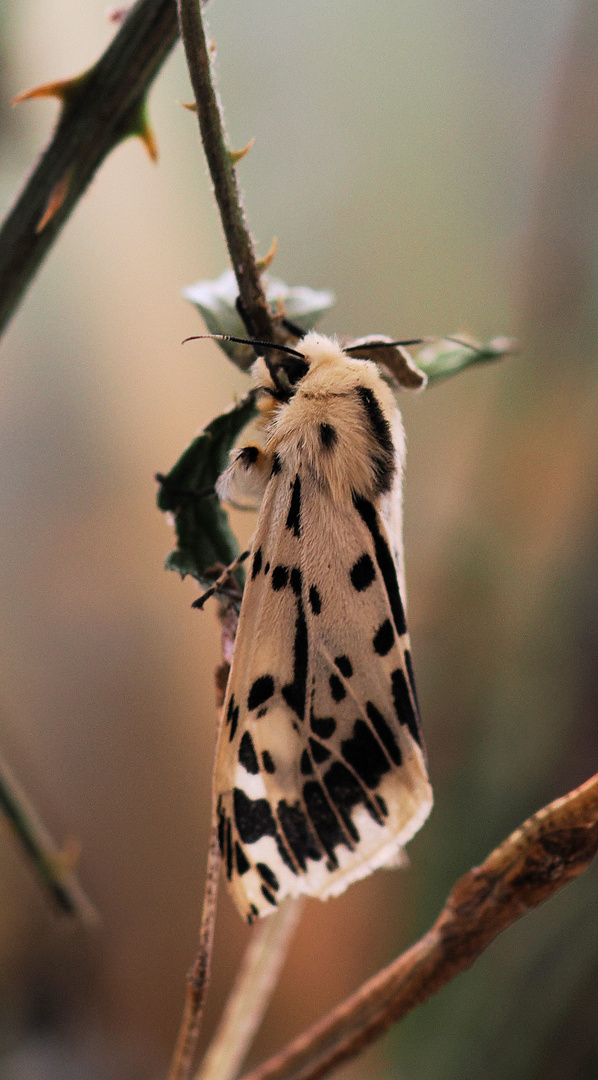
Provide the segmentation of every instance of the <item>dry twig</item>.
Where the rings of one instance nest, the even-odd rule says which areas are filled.
[[[428,999],[457,974],[469,968],[499,933],[585,870],[598,850],[598,773],[580,787],[540,810],[494,850],[481,866],[472,869],[456,883],[435,925],[414,945],[366,983],[359,990],[267,1062],[245,1076],[242,1080],[314,1080],[361,1051],[411,1010]]]

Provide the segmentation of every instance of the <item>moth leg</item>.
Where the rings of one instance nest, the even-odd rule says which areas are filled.
[[[192,603],[192,607],[201,610],[207,600],[220,590],[227,580],[232,574],[250,555],[250,550],[248,549],[238,555],[233,561],[222,573],[212,585],[196,600]]]
[[[255,509],[259,507],[272,471],[272,457],[256,445],[248,445],[232,451],[230,464],[217,481],[216,488],[219,497],[241,508]]]

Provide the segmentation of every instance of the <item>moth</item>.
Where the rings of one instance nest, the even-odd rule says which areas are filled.
[[[274,911],[283,898],[304,893],[326,899],[378,868],[405,864],[404,846],[426,820],[432,806],[405,615],[405,588],[402,537],[402,477],[405,455],[404,429],[394,395],[371,358],[394,358],[394,375],[403,386],[415,388],[425,381],[404,348],[381,338],[365,338],[343,349],[336,340],[311,332],[293,349],[280,347],[273,361],[271,345],[252,367],[261,417],[258,439],[232,452],[230,465],[216,483],[220,499],[260,508],[252,543],[216,758],[214,793],[223,863],[230,890],[240,912],[249,922]]]

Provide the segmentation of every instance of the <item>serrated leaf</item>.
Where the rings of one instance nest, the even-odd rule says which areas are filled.
[[[237,283],[233,270],[228,270],[214,280],[202,280],[184,289],[183,296],[196,306],[203,318],[210,333],[245,337],[247,332],[235,305],[238,295]],[[271,312],[275,317],[282,306],[287,317],[306,332],[314,328],[317,322],[335,303],[333,294],[324,290],[317,291],[305,286],[290,287],[284,282],[264,274],[262,280]],[[229,342],[217,342],[233,362],[246,371],[253,362],[256,356],[250,347]]]
[[[205,494],[205,488],[211,488],[228,464],[229,451],[240,432],[256,414],[253,392],[249,393],[237,404],[216,418],[195,438],[160,484],[156,499],[159,509],[173,514],[178,547],[166,559],[166,568],[175,570],[184,578],[188,573],[204,586],[211,583],[205,572],[219,562],[228,566],[238,553],[238,545],[228,523],[228,518],[216,494]],[[237,576],[242,584],[242,576],[237,571]]]

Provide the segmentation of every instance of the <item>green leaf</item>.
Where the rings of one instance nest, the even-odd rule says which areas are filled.
[[[425,346],[417,355],[416,366],[428,376],[428,386],[459,373],[466,368],[477,364],[495,361],[515,352],[518,344],[514,339],[506,337],[498,337],[481,346],[475,343],[469,345],[443,339]]]
[[[256,414],[253,391],[213,421],[193,441],[167,475],[161,478],[157,499],[159,509],[173,514],[178,547],[166,558],[166,568],[175,570],[184,578],[188,573],[204,586],[211,583],[205,572],[219,562],[228,566],[238,553],[238,545],[228,523],[228,518],[215,493],[206,494],[205,489],[211,489],[227,465],[229,451],[239,433]],[[242,572],[237,571],[239,582],[243,583]]]
[[[196,306],[203,318],[210,333],[245,337],[247,332],[235,305],[238,294],[238,287],[233,270],[228,270],[214,280],[202,280],[184,289],[182,295]],[[271,312],[275,317],[283,305],[285,315],[305,332],[313,329],[319,319],[335,302],[333,294],[327,291],[317,291],[305,286],[290,287],[280,280],[263,275],[262,280]],[[231,360],[244,370],[248,370],[255,358],[254,350],[250,347],[229,342],[217,342]]]

